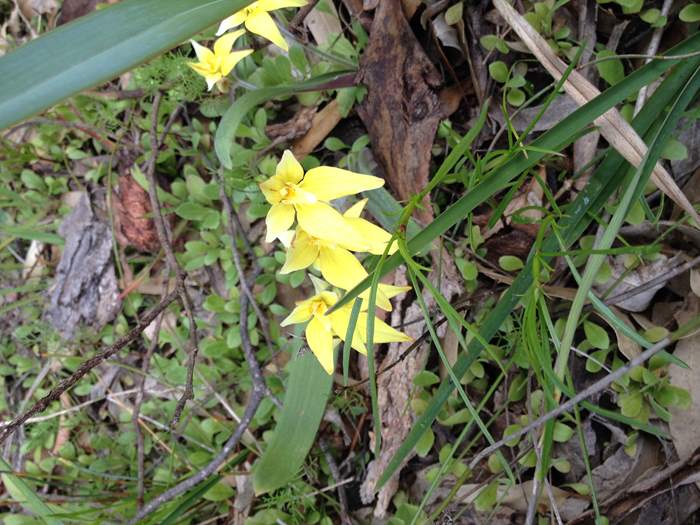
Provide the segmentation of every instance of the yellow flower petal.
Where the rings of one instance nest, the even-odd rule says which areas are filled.
[[[292,311],[281,323],[281,326],[284,327],[293,324],[297,324],[305,322],[312,318],[313,314],[311,307],[314,298],[298,302],[296,307]]]
[[[206,63],[214,59],[214,53],[209,49],[193,40],[190,40],[191,44],[199,61],[202,63]]]
[[[287,231],[280,233],[277,237],[284,246],[284,247],[288,249],[291,245],[294,237],[295,235],[295,231],[293,230],[287,230]]]
[[[376,306],[384,310],[389,312],[393,310],[393,308],[389,299],[383,292],[380,283],[376,296]],[[363,300],[362,304],[361,311],[367,311],[367,303],[369,299],[371,290],[367,289],[358,296]]]
[[[317,243],[313,242],[309,236],[303,230],[297,230],[297,233],[287,252],[286,260],[280,272],[282,274],[286,274],[295,271],[307,268],[315,262],[319,254],[319,248]]]
[[[219,36],[227,31],[244,23],[246,15],[245,8],[228,17],[221,22],[215,36]]]
[[[269,203],[274,205],[279,203],[281,199],[280,190],[283,186],[283,183],[279,177],[273,177],[259,184],[259,186],[266,199]]]
[[[367,276],[367,272],[359,261],[348,251],[342,248],[324,245],[321,245],[319,253],[319,266],[324,279],[333,285],[344,290],[349,290]]]
[[[294,7],[301,7],[307,5],[308,1],[306,0],[259,0],[255,3],[259,8],[265,11],[271,11],[283,8]]]
[[[313,317],[307,326],[305,332],[307,342],[310,348],[324,369],[329,375],[333,373],[334,369],[333,340],[333,334],[319,321],[317,317]]]
[[[219,75],[215,75],[211,76],[206,76],[205,78],[207,85],[208,90],[211,91],[211,90],[221,78],[221,76]]]
[[[271,207],[266,217],[266,223],[267,229],[266,242],[272,242],[280,234],[287,230],[289,230],[293,223],[295,214],[293,206],[285,204],[276,204]]]
[[[384,185],[384,180],[374,176],[358,174],[350,171],[338,168],[322,166],[309,170],[306,174],[300,186],[304,190],[314,194],[318,200],[325,201],[329,201],[341,197],[351,195],[378,188]]]
[[[329,205],[324,203],[317,203],[313,204],[295,204],[294,206],[297,212],[297,219],[301,228],[314,237],[333,242],[339,239],[343,239],[343,243],[350,243],[357,246],[364,246],[365,242],[361,237],[342,216],[340,213]]]
[[[412,338],[401,332],[393,328],[378,318],[375,317],[374,330],[374,343],[404,342],[413,340]],[[363,340],[366,340],[366,333],[367,313],[363,314],[360,314],[360,318],[357,323],[364,328],[364,335]]]
[[[391,234],[380,227],[362,218],[347,218],[348,223],[357,231],[362,239],[364,239],[370,253],[377,255],[383,255],[387,243],[391,238]],[[392,254],[398,250],[398,244],[394,241],[388,253]]]
[[[233,45],[238,38],[246,32],[242,29],[224,35],[216,40],[213,47],[214,55],[223,57],[228,54],[232,49]]]
[[[360,218],[362,212],[366,204],[368,199],[365,198],[360,200],[354,204],[343,213],[343,216],[347,218]]]
[[[379,284],[379,288],[385,295],[389,299],[394,297],[400,294],[411,290],[411,286],[398,286],[386,284]]]
[[[285,150],[280,161],[276,167],[275,178],[278,178],[281,183],[280,188],[286,183],[293,184],[298,184],[304,176],[304,172],[303,168],[294,155],[290,150]]]
[[[334,334],[344,342],[346,336],[351,314],[351,306],[346,306],[327,316],[331,318],[331,322]],[[356,324],[356,329],[353,335],[351,347],[362,354],[366,355],[367,351],[365,346],[360,337]]]
[[[224,59],[221,66],[221,71],[222,75],[226,76],[232,71],[236,64],[252,53],[253,53],[253,49],[245,49],[247,50],[234,51],[227,55]]]
[[[261,10],[257,10],[245,18],[245,25],[248,30],[253,33],[259,35],[273,43],[285,51],[288,51],[288,46],[272,18],[267,12]]]

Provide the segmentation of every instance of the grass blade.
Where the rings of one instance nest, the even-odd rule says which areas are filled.
[[[52,517],[56,513],[51,508],[38,497],[32,489],[25,481],[11,473],[13,468],[0,456],[0,469],[5,472],[0,477],[8,493],[15,501],[34,514],[42,519],[48,525],[62,525],[62,521]]]
[[[591,221],[590,211],[600,209],[621,183],[622,177],[611,176],[623,167],[625,162],[619,154],[610,152],[595,172],[588,184],[569,207],[569,215],[565,216],[560,227],[564,241],[570,246],[582,233]],[[635,119],[634,127],[641,134],[645,134],[700,63],[700,59],[694,58],[683,62],[666,78]],[[427,429],[431,426],[443,404],[452,393],[453,385],[448,381],[444,381],[423,414],[415,423],[411,432],[390,462],[378,483],[379,488],[390,478]],[[523,295],[527,293],[532,282],[533,257],[531,255],[516,279],[481,325],[481,334],[486,341],[492,338]],[[481,352],[483,346],[477,341],[473,341],[468,353],[460,356],[453,368],[457,375],[464,374]],[[627,82],[648,81],[652,70],[645,67],[655,65],[651,78],[664,71],[656,69],[669,61],[655,61],[650,63],[629,76],[614,87],[619,87]],[[700,35],[696,35],[674,48],[674,53],[694,51],[700,48]],[[558,239],[550,236],[541,248],[545,252],[559,249]],[[620,414],[596,407],[599,414],[632,424]],[[575,112],[572,117],[600,100],[596,99]],[[659,430],[645,425],[645,430],[659,435]],[[551,130],[555,130],[569,119],[565,119]],[[585,408],[595,408],[589,403],[582,403]],[[362,291],[361,285],[357,285],[358,293]],[[601,98],[610,92],[612,88],[604,93]],[[622,92],[630,88],[628,84]]]

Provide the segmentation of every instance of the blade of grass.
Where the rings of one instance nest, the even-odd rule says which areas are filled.
[[[352,308],[350,318],[346,332],[342,350],[343,362],[343,385],[347,387],[349,375],[349,364],[351,348],[351,344],[356,327],[362,303],[361,299],[356,299]]]
[[[632,203],[641,196],[647,181],[661,155],[667,141],[674,130],[681,115],[700,86],[700,72],[696,71],[691,77],[663,120],[663,124],[656,134],[641,165],[629,176],[625,177],[624,186],[625,190],[610,222],[605,229],[599,242],[594,243],[593,249],[609,249],[612,245]],[[568,357],[580,316],[586,299],[592,287],[594,279],[606,257],[602,254],[592,254],[588,260],[577,292],[571,305],[554,370],[556,375],[561,379],[568,364]]]
[[[622,157],[611,151],[593,175],[584,189],[568,208],[569,215],[564,217],[561,224],[562,236],[569,247],[591,222],[590,211],[600,209],[620,184],[622,179],[613,176],[624,164]],[[644,135],[700,63],[700,59],[694,58],[682,62],[670,73],[634,120],[635,130]],[[432,423],[453,389],[450,382],[443,382],[423,414],[415,423],[411,432],[394,456],[378,483],[379,488],[391,477],[409,452]],[[481,333],[485,340],[490,340],[531,285],[533,257],[531,256],[511,287],[505,292],[496,306],[485,318],[481,327]],[[619,92],[615,91],[616,97],[625,93],[631,86],[650,81],[664,71],[662,61],[651,62],[633,73],[614,87],[630,82]],[[473,341],[467,355],[461,355],[453,367],[457,375],[464,373],[479,355],[482,348],[478,341]],[[673,53],[694,51],[700,47],[700,34],[675,47]],[[625,422],[628,418],[611,411],[596,407],[598,414]],[[542,249],[549,252],[558,248],[558,241],[550,237]],[[565,131],[573,127],[572,120],[565,120],[551,130]],[[608,99],[603,107],[596,106],[596,111],[605,110],[605,106],[612,102]],[[362,283],[350,292],[362,293]],[[574,112],[587,111],[588,105]],[[644,69],[654,63],[654,69]],[[600,103],[598,98],[589,104]],[[594,409],[587,402],[584,407]],[[652,432],[657,429],[645,425]],[[601,95],[610,94],[612,88]],[[664,432],[654,432],[658,435]]]
[[[40,518],[48,525],[62,525],[62,521],[53,517],[56,513],[44,501],[40,499],[28,484],[23,480],[12,473],[12,467],[0,456],[0,468],[4,472],[0,477],[7,491],[11,498],[28,510]]]

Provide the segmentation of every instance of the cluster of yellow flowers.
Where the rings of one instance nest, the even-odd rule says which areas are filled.
[[[369,274],[351,251],[382,254],[391,236],[388,232],[360,217],[367,199],[360,201],[341,214],[329,204],[331,200],[378,188],[385,184],[382,179],[333,167],[317,167],[305,172],[290,150],[286,150],[277,166],[275,175],[259,185],[264,195],[272,206],[266,217],[267,243],[279,239],[288,250],[281,274],[313,267],[319,271],[327,283],[311,276],[316,290],[316,295],[298,303],[289,316],[282,322],[282,326],[309,321],[305,331],[307,343],[325,370],[332,375],[334,368],[334,338],[345,340],[352,308],[349,304],[329,314],[325,314],[339,299],[338,294],[329,289],[328,283],[342,290],[350,290]],[[361,295],[363,299],[358,319],[350,347],[366,355],[367,291]],[[375,317],[374,343],[409,341],[409,337]],[[392,309],[389,299],[410,288],[380,284],[377,293],[377,306],[388,311]],[[292,230],[296,218],[297,226]]]
[[[205,78],[209,91],[219,81],[227,76],[233,69],[238,62],[254,51],[250,49],[232,51],[233,45],[238,38],[245,33],[244,28],[230,33],[226,32],[243,24],[247,30],[270,41],[287,52],[288,46],[271,16],[269,11],[290,7],[300,7],[306,5],[307,0],[258,0],[253,2],[247,7],[235,13],[221,22],[216,35],[221,37],[214,42],[213,51],[193,41],[191,42],[199,62],[193,62],[189,64],[191,68]]]

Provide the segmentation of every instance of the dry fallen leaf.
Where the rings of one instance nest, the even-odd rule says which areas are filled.
[[[643,284],[668,272],[678,264],[680,260],[679,255],[669,258],[661,253],[656,260],[630,271],[625,265],[626,256],[619,256],[609,259],[611,270],[610,278],[605,283],[599,284],[594,284],[594,290],[602,293],[615,283],[615,287],[609,296],[613,296],[633,290]],[[662,281],[655,286],[621,301],[608,303],[630,312],[642,312],[648,308],[655,294],[664,287],[667,281]]]
[[[567,67],[565,63],[555,55],[550,46],[514,8],[504,0],[494,0],[495,7],[545,69],[557,80],[561,78]],[[635,167],[640,166],[647,152],[646,144],[627,121],[622,117],[617,109],[613,108],[594,121],[600,132],[612,146],[616,150]],[[700,225],[700,217],[672,177],[661,165],[657,164],[650,178],[658,188],[675,202],[694,219],[696,226]],[[564,89],[579,105],[583,105],[600,95],[600,91],[577,71],[572,71],[564,84]]]
[[[690,393],[692,400],[691,406],[687,409],[670,407],[671,419],[669,426],[672,441],[680,460],[688,459],[700,446],[700,434],[698,430],[700,426],[700,382],[697,377],[700,372],[700,353],[697,349],[700,345],[700,334],[696,333],[678,341],[673,354],[687,364],[689,368],[685,368],[672,364],[669,368],[669,379],[674,386],[686,389]],[[683,309],[676,316],[679,324],[683,324],[698,315],[700,308],[700,301],[697,297],[689,296]],[[700,483],[697,484],[700,489]]]
[[[368,91],[364,100],[358,107],[358,114],[367,128],[375,157],[384,170],[388,182],[400,200],[407,200],[421,191],[428,184],[433,141],[440,120],[445,117],[446,111],[439,95],[442,77],[422,48],[403,14],[400,0],[384,0],[379,4],[371,29],[369,43],[362,57],[358,81],[366,86]],[[427,223],[432,220],[432,210],[427,197],[421,209],[417,211],[419,221]]]
[[[131,175],[120,176],[118,181],[119,191],[114,200],[115,236],[121,246],[133,246],[138,250],[144,252],[155,252],[160,248],[160,244],[154,222],[151,217],[151,206],[148,194]]]
[[[298,159],[302,159],[310,153],[322,142],[341,120],[341,117],[337,100],[334,99],[313,116],[310,126],[306,133],[295,141],[291,148],[293,153]]]
[[[609,324],[615,333],[619,350],[629,360],[633,359],[641,353],[641,346],[632,339],[625,335],[621,330],[611,323]],[[611,309],[615,314],[617,318],[621,320],[634,331],[635,328],[628,316],[612,305]]]

